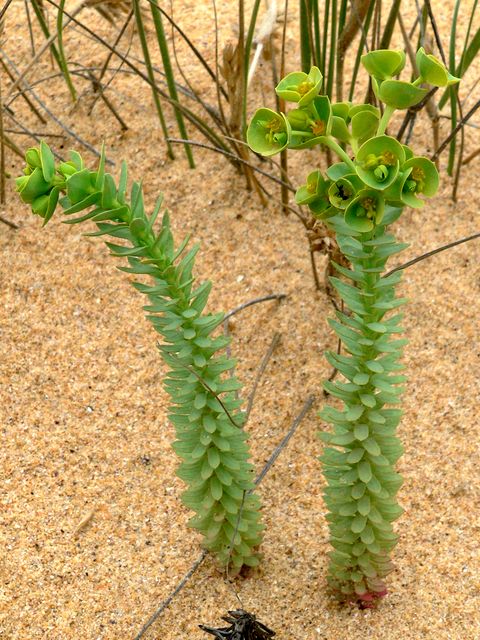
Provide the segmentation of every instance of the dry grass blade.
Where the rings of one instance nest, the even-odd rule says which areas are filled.
[[[116,26],[118,21],[122,19],[131,9],[131,3],[126,0],[85,0],[84,2],[85,6],[94,9],[104,18],[113,25]]]

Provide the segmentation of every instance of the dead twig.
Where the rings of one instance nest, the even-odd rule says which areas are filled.
[[[394,268],[386,273],[383,277],[387,277],[395,272],[403,270],[411,266],[432,256],[456,246],[472,240],[476,239],[480,237],[480,232],[478,232],[469,236],[452,242],[427,252],[405,263]]]
[[[246,420],[247,422],[252,410],[255,397],[260,381],[267,367],[268,363],[280,341],[281,337],[279,333],[275,333],[273,337],[269,347],[263,358],[259,367],[257,373],[251,392],[248,398],[248,402],[246,410]]]
[[[282,293],[280,294],[271,294],[254,299],[240,305],[227,313],[224,317],[224,322],[237,313],[251,306],[265,301],[274,300],[281,300],[287,297],[287,294]]]
[[[10,227],[14,229],[19,229],[19,225],[18,225],[15,223],[14,223],[0,215],[0,221]]]

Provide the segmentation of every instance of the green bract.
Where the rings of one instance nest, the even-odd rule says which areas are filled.
[[[275,89],[277,95],[285,101],[298,103],[301,107],[309,104],[319,92],[323,81],[323,77],[320,71],[317,67],[313,66],[308,74],[301,72],[294,72],[289,74],[284,78],[280,82]]]
[[[356,157],[356,171],[363,182],[368,186],[374,189],[384,190],[393,183],[398,174],[400,165],[405,161],[405,153],[401,144],[395,139],[389,136],[382,135],[372,138],[363,144],[358,151]]]
[[[289,148],[296,149],[310,148],[322,143],[325,136],[330,134],[332,118],[330,102],[328,96],[316,96],[307,108],[295,109],[288,113],[287,117],[292,126],[292,131]]]
[[[324,179],[318,169],[308,174],[306,184],[300,187],[297,190],[295,194],[295,203],[302,205],[309,204],[323,195],[325,191],[324,186]]]
[[[359,145],[361,144],[373,136],[377,130],[379,122],[379,115],[369,110],[361,110],[354,113],[351,118],[351,125],[352,137],[356,139]]]
[[[375,50],[361,56],[361,62],[369,74],[379,80],[385,80],[399,74],[405,66],[406,58],[405,52],[400,50]]]
[[[363,184],[356,174],[347,174],[346,176],[338,178],[330,185],[328,193],[330,202],[334,208],[343,210],[346,209],[355,196],[357,192],[362,189]]]
[[[345,222],[353,229],[357,231],[366,232],[373,230],[376,225],[380,224],[385,210],[385,201],[383,195],[374,189],[361,189],[347,207],[345,213]]]
[[[386,80],[378,84],[374,79],[373,84],[375,93],[380,100],[390,107],[397,109],[407,109],[421,102],[428,93],[428,90],[418,87],[411,83],[402,81],[392,80]]]
[[[252,150],[265,156],[271,156],[285,149],[290,141],[291,137],[291,126],[283,112],[279,114],[272,110],[267,108],[262,108],[257,110],[253,117],[247,130],[247,142]]]
[[[203,546],[214,553],[222,565],[230,564],[236,572],[244,565],[256,566],[260,558],[256,547],[261,543],[263,526],[260,521],[260,502],[254,492],[253,468],[249,461],[247,435],[243,428],[245,414],[240,410],[241,400],[236,396],[241,386],[234,374],[235,362],[224,353],[230,339],[214,332],[224,319],[223,313],[213,314],[205,311],[211,288],[211,282],[195,283],[193,268],[198,246],[186,251],[187,239],[176,249],[167,213],[159,225],[155,224],[162,204],[160,198],[151,216],[145,212],[141,185],[133,183],[130,197],[127,193],[127,166],[123,163],[118,187],[111,175],[105,172],[105,158],[103,152],[98,171],[88,171],[78,153],[72,152],[70,161],[51,166],[53,155],[44,143],[40,148],[28,150],[26,175],[16,180],[21,199],[32,204],[32,210],[46,221],[53,215],[60,191],[68,193],[60,201],[67,215],[86,210],[80,217],[68,220],[75,224],[91,219],[99,230],[88,235],[118,237],[123,243],[106,242],[113,256],[128,260],[128,266],[120,269],[150,279],[150,283],[134,282],[134,287],[148,297],[147,317],[164,340],[158,348],[169,369],[164,383],[171,400],[169,418],[175,427],[176,439],[173,448],[182,460],[177,473],[189,486],[182,496],[183,503],[196,513],[188,524],[203,535]]]
[[[16,179],[16,187],[22,200],[26,203],[32,203],[38,197],[49,193],[52,187],[50,183],[45,181],[41,167],[36,167],[29,175],[22,176]]]
[[[423,47],[421,47],[416,54],[416,62],[422,80],[434,86],[443,87],[452,85],[457,83],[461,80],[449,73],[444,64],[433,55],[426,53]]]
[[[424,201],[418,198],[418,194],[422,194],[427,197],[431,197],[435,195],[438,189],[439,183],[439,179],[438,172],[433,162],[424,157],[412,157],[403,164],[402,171],[409,172],[403,184],[401,198],[406,205],[416,208],[424,206]]]

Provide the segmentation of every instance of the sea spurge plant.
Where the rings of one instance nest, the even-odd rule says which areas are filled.
[[[415,156],[412,150],[384,132],[396,108],[406,108],[422,100],[428,89],[419,87],[420,83],[444,81],[437,66],[434,73],[420,54],[422,76],[410,83],[395,79],[405,64],[405,53],[396,51],[373,51],[361,59],[370,74],[378,97],[384,101],[383,116],[373,105],[354,105],[344,102],[331,105],[331,129],[320,137],[311,136],[304,146],[327,145],[341,160],[327,168],[325,177],[318,168],[310,172],[304,185],[296,191],[296,203],[304,205],[334,233],[344,259],[343,264],[332,263],[339,275],[330,279],[344,305],[329,322],[342,344],[345,353],[326,352],[327,361],[341,374],[342,379],[324,382],[324,388],[340,405],[325,407],[320,416],[334,428],[319,435],[327,445],[321,457],[326,483],[324,497],[327,507],[331,546],[328,583],[338,599],[369,607],[386,594],[385,576],[393,569],[390,554],[398,539],[391,523],[403,513],[395,497],[403,481],[394,467],[403,450],[395,431],[402,415],[400,398],[406,378],[399,373],[403,368],[400,359],[406,339],[399,338],[402,315],[397,310],[406,300],[395,297],[395,289],[401,278],[401,272],[385,275],[388,258],[407,246],[397,243],[389,228],[407,206],[419,207],[438,190],[438,174],[434,164],[426,158]],[[296,106],[294,116],[286,115],[292,125],[292,135],[287,148],[298,149],[294,136],[308,120],[311,106]]]
[[[175,248],[167,212],[157,228],[156,221],[161,209],[161,197],[151,215],[145,212],[141,186],[133,182],[130,198],[127,194],[127,166],[123,163],[118,187],[111,175],[105,172],[105,158],[103,154],[97,171],[87,169],[78,153],[72,152],[70,161],[56,165],[51,151],[43,141],[39,147],[28,150],[24,175],[16,180],[20,198],[32,206],[32,211],[47,221],[53,214],[59,194],[64,194],[60,201],[66,215],[88,211],[66,222],[77,223],[92,219],[99,230],[86,235],[111,237],[122,240],[122,244],[106,242],[113,256],[128,259],[129,266],[119,268],[127,272],[150,277],[151,283],[135,282],[134,287],[148,297],[147,317],[164,340],[158,349],[169,368],[164,384],[172,400],[169,417],[176,430],[176,440],[173,447],[182,460],[177,473],[190,487],[182,495],[183,502],[196,513],[188,524],[203,534],[204,546],[215,554],[222,565],[231,564],[233,570],[239,570],[243,565],[254,566],[260,561],[257,549],[262,537],[258,498],[253,492],[252,472],[246,434],[242,428],[245,414],[240,411],[241,402],[236,395],[242,387],[233,373],[235,362],[223,353],[230,339],[213,333],[223,320],[223,315],[204,312],[212,285],[208,281],[196,286],[192,272],[198,245],[186,252],[188,238]]]

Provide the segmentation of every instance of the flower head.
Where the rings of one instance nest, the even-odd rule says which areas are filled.
[[[356,167],[357,173],[361,180],[369,187],[373,189],[383,190],[389,187],[395,180],[398,174],[400,165],[405,161],[405,152],[401,144],[395,139],[389,136],[381,135],[370,139],[361,146],[356,156]]]
[[[278,96],[283,99],[290,102],[296,102],[300,106],[305,106],[311,103],[320,90],[323,79],[321,72],[317,67],[313,66],[308,74],[301,72],[292,72],[280,81],[275,90]]]
[[[383,195],[377,191],[372,189],[362,189],[357,195],[349,204],[345,212],[345,222],[356,231],[365,232],[371,231],[382,220],[385,208],[385,201]]]
[[[247,142],[252,150],[265,156],[270,156],[280,152],[287,147],[291,137],[291,126],[284,113],[279,113],[267,108],[261,108],[256,111],[247,130]]]
[[[423,207],[424,201],[418,197],[421,194],[427,197],[432,197],[437,192],[439,184],[439,178],[437,170],[433,162],[424,157],[412,157],[403,164],[402,169],[406,174],[401,193],[401,199],[404,204],[416,208]]]

